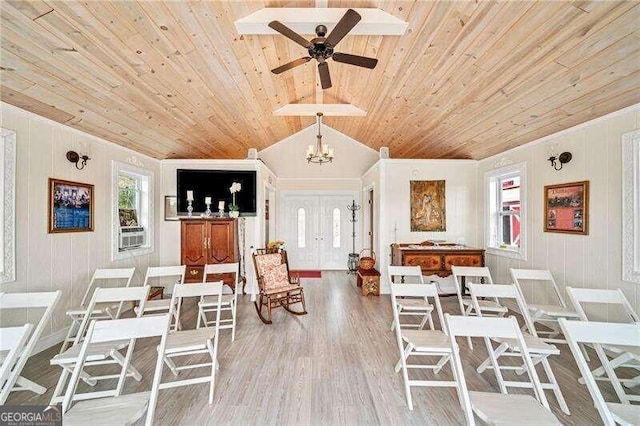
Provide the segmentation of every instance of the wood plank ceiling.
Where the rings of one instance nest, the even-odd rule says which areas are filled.
[[[381,146],[389,146],[393,158],[482,158],[640,102],[640,3],[636,1],[481,1],[329,0],[329,7],[378,7],[410,23],[406,36],[352,36],[344,39],[337,50],[379,58],[379,66],[372,71],[329,61],[334,86],[323,93],[325,102],[349,102],[369,112],[366,117],[327,117],[325,123],[377,150]],[[302,48],[281,36],[238,36],[233,21],[263,7],[314,7],[314,1],[30,1],[1,2],[1,100],[157,158],[245,158],[248,147],[265,148],[313,123],[313,118],[273,116],[272,111],[288,103],[315,102],[315,62],[276,76],[269,69],[305,54]]]

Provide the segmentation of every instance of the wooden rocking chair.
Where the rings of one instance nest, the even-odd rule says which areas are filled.
[[[258,314],[261,320],[266,324],[271,324],[271,310],[282,306],[287,311],[296,315],[307,315],[303,289],[299,282],[299,277],[289,273],[286,251],[277,249],[256,249],[252,256],[257,279],[260,291],[258,297],[260,298],[254,303]],[[291,306],[299,303],[303,306],[301,311],[291,309]],[[266,307],[267,314],[266,317],[262,314],[263,307]]]

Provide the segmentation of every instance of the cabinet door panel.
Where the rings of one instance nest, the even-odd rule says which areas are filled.
[[[182,264],[191,265],[204,265],[207,259],[206,252],[206,233],[207,229],[204,221],[192,221],[184,220],[182,223],[182,233],[181,237],[182,243]]]
[[[211,264],[220,263],[231,263],[237,261],[237,245],[235,220],[231,219],[229,220],[216,220],[208,222],[208,248],[207,263]]]
[[[442,269],[441,260],[441,255],[437,254],[405,254],[405,260],[404,264],[408,266],[419,266],[425,271],[436,271]]]
[[[457,255],[445,255],[445,267],[447,270],[451,270],[451,266],[478,267],[483,266],[482,255],[478,254],[461,254]]]

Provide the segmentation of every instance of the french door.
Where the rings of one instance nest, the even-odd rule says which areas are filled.
[[[347,207],[356,195],[291,195],[283,195],[284,213],[284,231],[290,268],[299,270],[342,269],[347,269],[348,255],[352,249],[351,237],[352,233],[350,212]]]

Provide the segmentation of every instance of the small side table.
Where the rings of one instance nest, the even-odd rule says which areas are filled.
[[[358,287],[361,287],[362,295],[365,296],[371,294],[379,296],[380,292],[380,273],[375,269],[364,269],[358,268],[356,282]]]

